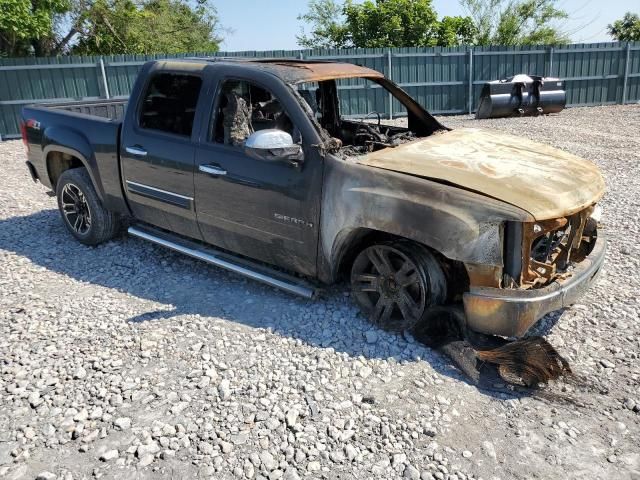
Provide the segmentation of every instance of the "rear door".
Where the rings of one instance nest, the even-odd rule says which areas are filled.
[[[196,219],[193,184],[195,153],[196,111],[202,94],[203,82],[200,73],[160,70],[155,71],[152,67],[147,76],[147,80],[139,94],[138,105],[130,105],[122,132],[121,149],[121,162],[124,185],[131,210],[136,218],[154,225],[195,238],[201,238]]]
[[[289,88],[274,76],[253,70],[243,75],[239,67],[225,66],[224,76],[214,78],[212,92],[216,91],[212,111],[201,135],[201,142],[196,152],[195,193],[199,226],[205,241],[240,254],[309,275],[315,275],[322,178],[322,159],[313,145],[317,141],[309,121]],[[303,147],[304,159],[299,163],[283,160],[264,160],[248,156],[244,149],[244,141],[250,133],[266,128],[278,128],[286,131]],[[237,122],[247,122],[240,127]]]

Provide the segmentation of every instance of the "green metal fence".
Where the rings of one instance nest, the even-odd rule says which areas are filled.
[[[196,53],[177,55],[125,55],[93,57],[83,56],[43,58],[0,59],[0,138],[13,138],[19,135],[19,112],[24,105],[69,100],[119,98],[128,96],[140,67],[149,59],[201,56],[239,56],[334,60],[360,64],[381,71],[406,90],[430,111],[436,114],[470,113],[475,110],[483,83],[520,73],[559,77],[566,81],[567,106],[600,105],[640,102],[640,42],[577,44],[559,47],[508,47],[494,46],[486,47],[305,50]],[[399,115],[400,104],[391,105],[390,99],[381,97],[380,92],[357,81],[341,84],[341,103],[346,113],[355,116],[366,114],[373,108],[388,116]]]

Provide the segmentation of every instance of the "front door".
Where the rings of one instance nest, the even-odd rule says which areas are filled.
[[[130,120],[122,133],[121,152],[122,172],[130,206],[135,218],[172,231],[195,238],[201,238],[196,220],[193,183],[195,151],[192,135],[196,109],[202,84],[201,78],[193,74],[161,72],[156,74],[151,73],[139,106],[131,105]]]
[[[322,176],[322,160],[313,147],[306,144],[294,122],[300,118],[301,112],[289,112],[296,103],[288,96],[288,104],[281,102],[277,90],[284,95],[293,95],[273,84],[273,91],[254,82],[239,78],[218,81],[217,95],[208,128],[196,153],[196,168],[194,180],[198,222],[205,241],[236,253],[309,275],[315,275]],[[290,133],[295,141],[302,144],[305,158],[300,162],[274,159],[266,160],[251,157],[244,152],[244,141],[252,132],[273,127]]]

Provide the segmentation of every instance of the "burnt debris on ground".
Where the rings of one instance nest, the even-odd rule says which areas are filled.
[[[536,388],[559,378],[572,375],[572,371],[566,359],[560,355],[550,343],[541,337],[530,337],[511,341],[501,337],[481,334],[466,329],[464,325],[464,312],[458,307],[439,307],[428,312],[412,330],[414,337],[422,343],[443,353],[478,387],[492,388],[497,383],[503,381],[513,385],[530,388]]]

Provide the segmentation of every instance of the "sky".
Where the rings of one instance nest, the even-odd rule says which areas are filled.
[[[224,33],[225,40],[220,49],[225,51],[293,49],[298,48],[295,37],[300,30],[301,23],[295,18],[306,10],[307,1],[300,0],[214,0],[222,24],[228,31]],[[620,18],[628,11],[640,12],[640,0],[560,0],[559,5],[568,12],[570,17],[563,29],[569,33],[573,42],[582,43],[613,41],[606,32],[607,25]],[[465,15],[457,0],[433,0],[433,4],[440,17],[445,16]]]

